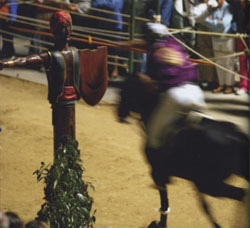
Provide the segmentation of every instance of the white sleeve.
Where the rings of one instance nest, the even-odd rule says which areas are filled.
[[[207,16],[208,18],[209,12],[209,11],[206,3],[202,3],[194,7],[193,14],[194,12],[194,18],[196,22],[204,22],[206,18]]]

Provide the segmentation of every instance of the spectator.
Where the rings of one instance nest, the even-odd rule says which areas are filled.
[[[217,6],[217,4],[216,0],[212,1],[206,0],[202,0],[200,4],[199,4],[194,7],[193,14],[195,22],[195,27],[200,31],[209,31],[208,27],[206,25],[205,20],[209,13],[212,9],[213,8]],[[201,64],[198,66],[199,72],[199,81],[202,88],[203,89],[208,90],[212,90],[218,86],[218,83],[216,71],[215,67],[212,65],[205,65]],[[196,48],[199,53],[204,56],[208,58],[210,58],[214,57],[212,46],[212,37],[208,35],[197,34],[197,38],[196,43]],[[208,1],[210,2],[208,5]]]
[[[172,14],[173,6],[173,0],[160,0],[160,7],[161,23],[168,27],[170,23],[170,19]],[[153,0],[150,0],[147,7],[147,18],[152,19],[155,14],[156,16],[157,5],[157,1]]]
[[[155,20],[155,16],[157,13],[157,1],[153,0],[137,0],[136,7],[136,16],[149,19],[151,20]],[[173,6],[173,0],[161,0],[160,3],[160,21],[158,21],[158,22],[163,24],[168,27],[170,23],[170,19],[172,14]],[[136,53],[136,58],[141,60],[142,61],[141,65],[137,64],[135,70],[137,72],[146,73],[146,69],[147,55],[146,53],[140,54],[142,53]],[[137,21],[135,27],[135,32],[140,34],[144,33],[143,32],[144,23],[140,21]]]
[[[53,11],[52,10],[37,6],[35,8],[34,6],[34,11],[36,11],[35,16],[37,20],[48,21],[51,16]],[[29,52],[30,55],[39,53],[45,50],[42,48],[50,48],[50,46],[35,40],[32,40],[30,44],[36,46],[34,47],[30,47]],[[52,39],[49,37],[39,34],[34,34],[33,37],[34,38],[38,40],[49,42],[52,42]],[[44,28],[40,27],[42,26],[45,25],[39,22],[38,22],[36,27],[34,29],[39,32],[47,32],[49,31]],[[45,1],[41,0],[36,0],[35,2],[36,4],[43,5]]]
[[[172,11],[171,23],[170,27],[172,27],[178,29],[183,29],[187,27],[189,27],[194,28],[195,20],[194,22],[193,13],[193,9],[196,4],[197,0],[174,0],[173,13]],[[195,34],[189,33],[180,33],[176,35],[176,36],[187,44],[192,47],[195,45]]]
[[[84,16],[83,15],[90,14],[91,10],[91,0],[71,0],[71,3],[75,4],[76,8],[77,8],[76,11],[82,15],[76,14],[73,14],[71,15],[74,28],[78,28],[74,26],[79,26],[83,27],[81,29],[85,32],[86,30],[84,27],[92,27],[92,23],[91,25],[92,19],[89,18]],[[72,41],[71,39],[70,44],[71,45],[77,47],[78,49],[82,49],[89,48],[89,45],[85,43],[78,41]],[[77,33],[81,33],[81,30],[78,30]]]
[[[19,216],[15,212],[7,211],[9,212],[5,212],[5,215],[8,217],[9,221],[9,228],[23,228],[23,223]]]
[[[205,20],[205,22],[211,32],[224,33],[231,33],[231,24],[233,17],[230,11],[229,4],[224,0],[217,0],[218,6],[210,12],[208,17]],[[220,36],[213,36],[212,39],[213,49],[215,58],[227,55],[233,54],[235,49],[234,46],[234,39]],[[225,92],[223,93],[228,94],[233,93],[233,86],[235,85],[235,81],[234,74],[216,67],[218,78],[219,86],[211,91],[214,93]],[[228,69],[229,70],[234,71],[234,62],[232,56],[227,58],[217,58],[216,63]]]
[[[73,1],[69,1],[77,6],[77,10],[79,13],[86,14],[89,12],[91,6],[91,2],[93,1],[90,0],[71,0]]]
[[[235,26],[236,27],[235,32],[242,34],[247,34],[249,35],[250,28],[249,13],[250,7],[249,9],[250,2],[245,0],[228,0],[229,4],[230,4],[230,8],[234,18]],[[249,69],[250,65],[249,56],[248,57],[247,54],[239,56],[239,66],[240,72],[238,72],[246,78],[240,78],[239,88],[236,92],[237,95],[241,95],[249,93],[249,81],[246,79],[249,79]],[[237,38],[236,40],[236,44],[237,52],[240,52],[246,50],[248,46],[248,50],[249,48],[249,39],[250,38],[246,39]]]
[[[95,20],[92,27],[104,30],[111,31],[122,32],[123,30],[123,23],[122,25],[123,19],[121,15],[118,15],[123,12],[123,8],[124,6],[125,0],[92,0],[92,7],[100,9],[112,11],[115,13],[120,13],[118,14],[109,14],[101,12],[95,11],[92,12],[92,15],[106,18],[118,21],[119,23],[115,23],[102,20]],[[111,58],[114,60],[115,64],[111,67],[109,67],[109,73],[110,71],[109,77],[112,79],[117,78],[119,73],[118,70],[118,65],[117,67],[119,51],[117,49],[109,48],[109,54],[115,56],[115,58]],[[119,41],[120,41],[119,37],[112,40]]]
[[[12,30],[8,27],[13,24],[16,19],[17,15],[18,4],[17,3],[15,0],[1,0],[0,3],[0,11],[11,14],[10,19],[6,19],[7,17],[0,14],[0,19],[1,29],[5,31],[6,33],[3,32],[2,35],[3,40],[2,43],[2,51],[0,54],[0,59],[10,59],[15,57],[15,55],[13,35],[9,34]]]

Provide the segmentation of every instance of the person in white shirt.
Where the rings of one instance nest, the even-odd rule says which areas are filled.
[[[231,24],[233,17],[232,13],[230,11],[229,4],[224,0],[217,0],[219,6],[215,8],[209,13],[209,16],[205,20],[205,22],[211,32],[224,33],[231,33]],[[233,54],[235,50],[235,45],[234,40],[235,39],[221,36],[212,36],[212,40],[214,55],[215,57],[219,57],[227,55]],[[235,83],[235,79],[234,74],[221,69],[217,67],[216,68],[218,78],[219,86],[211,91],[214,93],[225,92],[223,93],[227,94],[233,93],[233,87]],[[216,63],[234,72],[234,64],[233,57],[228,58],[220,58],[216,59]]]
[[[218,6],[218,4],[216,0],[202,0],[202,2],[194,7],[193,12],[193,16],[195,23],[195,27],[196,27],[198,31],[209,31],[209,30],[205,22],[206,16],[207,18],[209,14],[212,9]],[[213,90],[218,84],[218,80],[215,66],[209,65],[200,64],[199,66],[198,64],[199,74],[199,82],[202,89],[207,90]],[[208,35],[198,34],[197,33],[196,46],[196,50],[202,55],[208,58],[210,58],[214,57],[214,55],[212,45],[212,37]]]

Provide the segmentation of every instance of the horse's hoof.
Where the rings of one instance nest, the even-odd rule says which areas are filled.
[[[151,223],[147,228],[162,228],[161,225],[160,227],[156,221],[154,221],[152,222]]]

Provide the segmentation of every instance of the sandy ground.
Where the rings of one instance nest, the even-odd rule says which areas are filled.
[[[120,124],[116,118],[116,106],[104,101],[93,107],[87,105],[82,101],[76,104],[77,139],[86,170],[83,178],[94,184],[97,191],[89,193],[95,198],[93,208],[97,210],[96,215],[96,228],[106,227],[119,228],[139,228],[146,227],[151,221],[159,218],[159,213],[155,210],[160,204],[157,190],[152,187],[153,183],[150,176],[150,170],[144,158],[142,151],[144,141],[142,133],[135,121],[129,125]],[[10,210],[18,213],[25,222],[33,219],[43,202],[43,183],[37,183],[36,178],[32,173],[39,168],[42,160],[47,164],[53,162],[53,142],[50,105],[47,100],[47,86],[7,77],[0,76],[0,125],[2,129],[0,133],[0,209],[5,211]],[[171,210],[168,222],[168,228],[212,228],[207,218],[200,209],[195,190],[191,182],[174,177],[173,184],[169,185],[169,195]],[[212,197],[206,197],[211,204],[214,215],[223,228],[248,228],[248,214],[247,199],[242,203],[227,199],[216,199]],[[238,186],[247,187],[247,183],[239,177],[234,176],[227,181]],[[239,122],[243,128],[247,130],[246,123],[239,120],[239,113],[231,112],[233,122]],[[219,112],[222,118],[225,113]],[[222,102],[219,106],[223,106]]]

